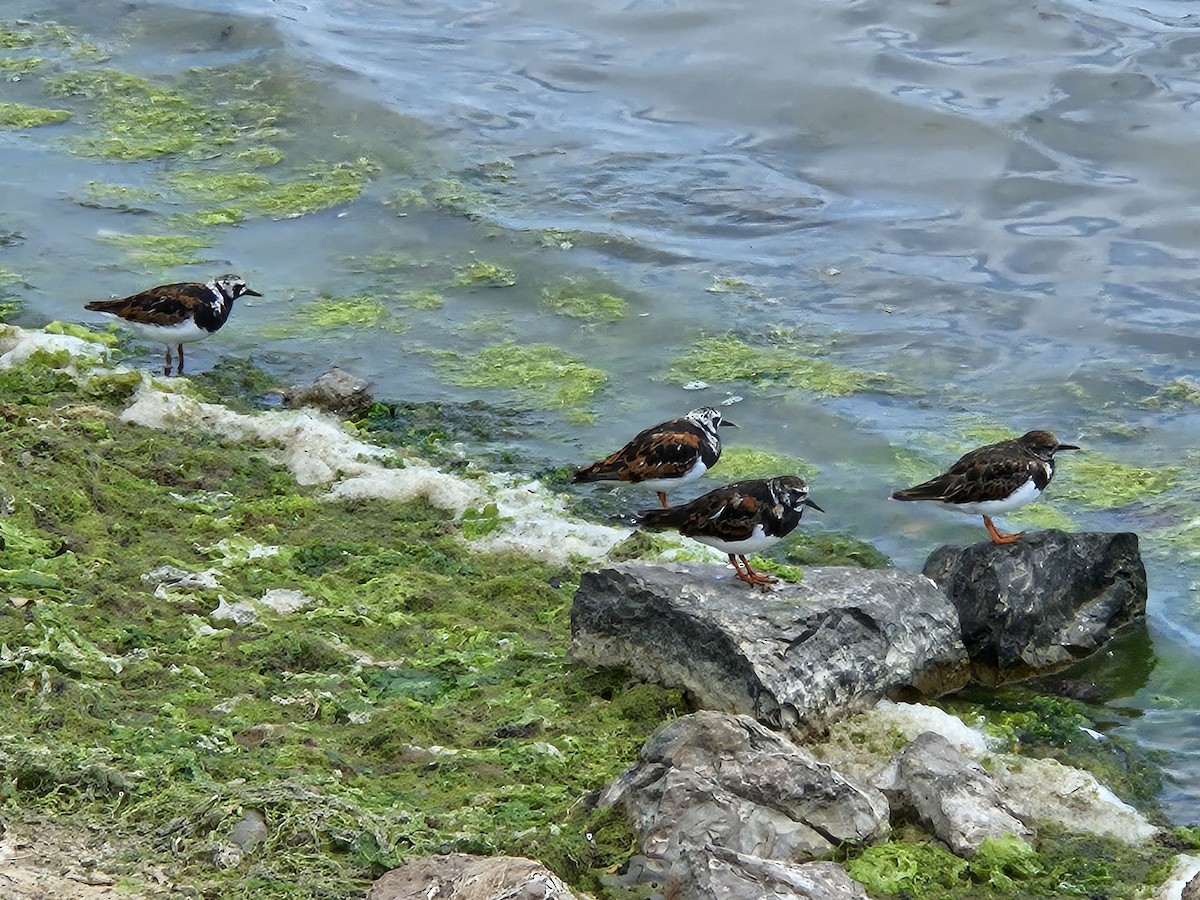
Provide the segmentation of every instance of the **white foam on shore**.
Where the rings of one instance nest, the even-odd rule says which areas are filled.
[[[561,497],[545,489],[539,482],[483,473],[473,479],[457,476],[416,460],[402,460],[395,452],[358,439],[332,418],[311,410],[266,411],[246,414],[162,389],[147,378],[120,419],[148,427],[171,430],[206,430],[232,440],[259,442],[291,471],[300,485],[329,484],[330,499],[385,499],[403,501],[422,499],[457,516],[490,503],[497,504],[498,528],[471,544],[481,550],[517,552],[561,563],[573,558],[601,559],[613,545],[628,536],[631,530],[588,523],[570,516]]]
[[[1156,835],[1158,828],[1096,780],[1092,773],[1051,760],[994,752],[996,741],[957,717],[933,706],[882,701],[872,710],[833,725],[827,741],[812,748],[819,759],[861,780],[868,780],[885,766],[892,754],[924,732],[935,731],[965,755],[985,765],[1002,789],[1039,821],[1055,821],[1072,830],[1114,837],[1136,845]]]

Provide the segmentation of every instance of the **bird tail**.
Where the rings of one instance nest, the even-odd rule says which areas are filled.
[[[666,508],[657,507],[641,510],[629,516],[630,521],[636,525],[652,529],[678,527],[686,516],[683,505]]]
[[[571,478],[571,483],[583,483],[612,480],[617,480],[616,474],[606,467],[606,459],[573,471]]]
[[[125,301],[121,300],[99,300],[86,303],[84,308],[87,310],[108,312],[117,309]]]
[[[890,498],[895,500],[904,501],[939,500],[944,497],[944,486],[935,481],[931,481],[906,489],[898,490],[891,493]]]

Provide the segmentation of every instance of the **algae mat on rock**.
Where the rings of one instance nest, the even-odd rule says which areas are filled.
[[[118,415],[145,376],[99,370],[80,386],[62,367],[83,361],[43,353],[0,373],[0,452],[6,514],[0,520],[0,681],[9,700],[0,711],[5,815],[12,824],[46,817],[99,829],[128,848],[101,862],[132,893],[149,883],[152,870],[207,897],[339,897],[411,855],[457,850],[537,856],[583,888],[630,852],[629,830],[609,814],[586,816],[584,797],[617,774],[659,721],[684,706],[677,692],[627,684],[624,673],[595,673],[566,667],[567,607],[575,574],[525,557],[471,552],[449,515],[422,502],[330,500],[322,487],[303,488],[261,445],[199,433],[155,431],[123,422]],[[230,870],[230,835],[249,809],[266,818],[267,839]]]

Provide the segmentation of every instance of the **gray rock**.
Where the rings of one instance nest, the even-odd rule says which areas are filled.
[[[1082,658],[1103,645],[1116,628],[1146,613],[1147,581],[1135,533],[1087,533],[1067,534],[1058,530],[1032,533],[1013,544],[998,546],[985,542],[968,547],[941,547],[928,558],[923,571],[945,591],[958,610],[974,678],[991,685],[1036,675]]]
[[[888,805],[882,793],[838,773],[790,741],[747,716],[702,711],[664,724],[653,733],[640,752],[638,761],[607,787],[599,800],[601,806],[618,806],[633,824],[643,857],[639,862],[645,880],[690,882],[680,896],[706,896],[690,889],[708,865],[697,863],[696,853],[706,858],[717,848],[754,858],[791,863],[826,855],[843,842],[868,843],[884,837],[888,831]]]
[[[628,665],[642,678],[688,690],[701,707],[751,715],[768,726],[789,728],[800,735],[821,732],[831,721],[871,706],[884,696],[901,701],[960,689],[968,680],[968,666],[955,609],[929,579],[903,571],[848,568],[807,568],[802,583],[778,586],[766,595],[729,577],[714,578],[721,570],[705,565],[650,565],[630,562],[583,575],[573,601],[571,659],[596,666]]]
[[[374,403],[366,381],[338,368],[334,368],[307,385],[295,385],[285,391],[282,398],[283,405],[290,408],[299,407],[311,407],[343,417],[354,418],[365,412]]]
[[[566,884],[541,864],[528,859],[509,857],[481,857],[464,854],[449,854],[413,859],[403,866],[385,873],[372,886],[367,895],[367,900],[501,900],[579,900]]]
[[[958,855],[972,857],[985,839],[1014,834],[1023,839],[1032,837],[1035,832],[1032,818],[1009,797],[1002,794],[996,783],[983,767],[956,749],[942,736],[933,732],[925,732],[894,756],[883,770],[872,779],[872,784],[886,794],[894,809],[911,809],[919,820]]]
[[[836,863],[828,862],[794,863],[751,856],[714,847],[711,853],[690,852],[682,855],[676,870],[673,874],[666,895],[686,897],[690,900],[729,900],[733,898],[767,898],[771,900],[869,900],[865,890]]]

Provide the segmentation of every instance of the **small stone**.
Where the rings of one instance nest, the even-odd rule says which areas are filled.
[[[284,392],[282,402],[285,407],[312,407],[344,418],[355,418],[366,412],[374,402],[366,381],[338,368],[334,368],[310,384],[293,386]]]

